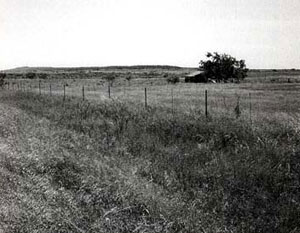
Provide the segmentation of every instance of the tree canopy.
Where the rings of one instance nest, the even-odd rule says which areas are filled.
[[[199,68],[205,72],[206,77],[210,79],[215,80],[218,82],[223,81],[225,82],[230,81],[236,81],[238,82],[246,77],[248,69],[246,67],[245,61],[243,60],[238,60],[235,58],[227,54],[220,54],[216,52],[212,53],[211,54],[210,52],[206,54],[207,60],[205,61],[201,60]]]

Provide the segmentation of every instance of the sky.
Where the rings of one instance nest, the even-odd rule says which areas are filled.
[[[204,59],[207,52],[227,53],[239,59],[244,59],[249,68],[300,68],[300,0],[294,0],[0,0],[0,70],[23,66],[98,66],[121,65],[174,65],[186,67],[197,67],[200,60]]]

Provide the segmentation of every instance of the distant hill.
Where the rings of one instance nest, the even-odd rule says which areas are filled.
[[[104,77],[105,75],[118,74],[118,77],[124,77],[129,74],[134,75],[137,77],[165,77],[162,75],[173,74],[183,76],[190,73],[197,71],[197,68],[180,67],[176,66],[162,65],[136,65],[132,66],[116,66],[94,67],[26,67],[19,67],[12,69],[5,70],[1,71],[6,73],[12,77],[20,77],[27,73],[46,74],[48,78],[53,78],[57,77],[62,78],[87,78]],[[255,78],[278,77],[288,77],[286,76],[300,77],[300,69],[250,69],[248,73],[248,79]]]
[[[23,67],[19,67],[2,71],[2,72],[11,73],[27,73],[31,72],[38,73],[63,73],[94,72],[113,72],[128,71],[137,70],[135,71],[146,70],[148,71],[153,70],[167,70],[171,71],[172,70],[174,71],[183,69],[187,69],[188,68],[177,67],[179,66],[159,65],[137,65],[133,66],[116,66],[94,67],[26,67],[28,66]]]

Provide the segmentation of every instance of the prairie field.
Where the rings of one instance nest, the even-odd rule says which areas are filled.
[[[112,99],[117,101],[145,105],[146,101],[148,107],[161,107],[166,109],[170,109],[174,112],[188,111],[196,109],[203,112],[205,109],[205,90],[207,90],[207,106],[209,114],[214,115],[222,114],[231,115],[235,114],[235,108],[238,106],[241,112],[241,117],[257,120],[261,118],[280,117],[284,116],[288,117],[297,114],[300,104],[299,96],[300,92],[300,71],[296,70],[251,70],[247,78],[241,83],[237,84],[233,83],[213,84],[203,84],[184,83],[184,76],[195,69],[176,69],[174,70],[153,68],[151,69],[118,69],[105,69],[100,72],[76,71],[67,73],[64,68],[61,73],[47,70],[42,72],[48,72],[48,79],[35,79],[31,80],[22,78],[22,74],[16,73],[11,74],[12,78],[8,79],[10,84],[10,89],[21,90],[28,92],[44,94],[53,96],[58,95],[63,97],[65,88],[65,98],[84,98],[94,102]],[[170,84],[166,81],[168,77],[179,77],[180,82],[176,84]],[[110,76],[114,78],[110,84],[109,80]],[[28,71],[39,71],[34,69]]]
[[[6,79],[7,84],[0,94],[0,232],[184,232],[235,232],[300,232],[300,133],[299,129],[300,85],[300,72],[296,70],[250,71],[249,76],[241,83],[198,84],[184,83],[184,75],[194,70],[167,67],[163,69],[155,67],[151,69],[134,68],[90,71],[43,69],[48,78],[27,79],[23,69],[11,72]],[[165,80],[170,76],[180,77],[180,83],[170,84]],[[107,77],[115,77],[110,86]],[[207,115],[206,110],[205,91],[207,91]],[[29,72],[42,72],[36,69]]]

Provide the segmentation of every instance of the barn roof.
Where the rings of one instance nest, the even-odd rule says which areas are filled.
[[[195,71],[189,74],[185,75],[185,77],[194,77],[199,75],[205,72],[203,71]]]

